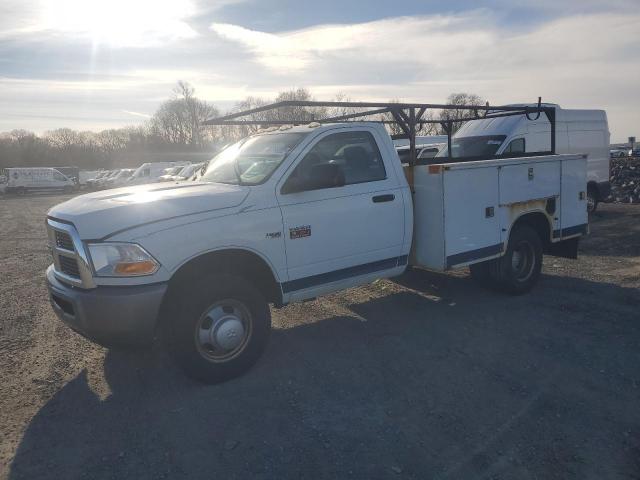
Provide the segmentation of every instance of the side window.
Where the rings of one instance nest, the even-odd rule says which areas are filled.
[[[54,174],[53,175],[55,180],[60,181],[64,181],[65,179],[65,177],[61,174],[58,172],[54,172]]]
[[[421,159],[434,158],[437,154],[439,150],[438,148],[426,147],[428,148],[425,148],[420,152],[419,157]]]
[[[150,175],[150,168],[145,168],[142,173],[143,177],[144,175],[145,177]]]
[[[511,141],[507,148],[506,148],[504,152],[505,154],[510,153],[525,153],[525,139],[523,138],[519,138],[512,141]]]
[[[320,172],[330,170],[340,172],[344,177],[344,185],[378,181],[386,179],[386,173],[381,155],[374,138],[370,132],[359,131],[361,132],[348,132],[331,134],[319,141],[305,156],[291,175],[301,182],[313,184],[313,177]]]

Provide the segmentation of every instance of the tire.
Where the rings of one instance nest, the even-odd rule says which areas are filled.
[[[598,198],[598,193],[596,189],[592,186],[587,186],[587,212],[590,214],[594,213],[597,209],[598,203],[599,203]]]
[[[495,284],[502,291],[514,295],[519,295],[529,292],[538,281],[541,269],[543,252],[542,243],[538,234],[533,228],[527,225],[519,225],[511,233],[506,252],[496,263],[496,271]]]
[[[180,289],[169,298],[168,318],[164,319],[166,336],[165,340],[174,359],[188,377],[210,384],[220,383],[243,374],[258,360],[267,345],[271,329],[271,319],[269,307],[264,297],[259,290],[242,278],[230,275],[211,275],[198,279],[197,284]]]

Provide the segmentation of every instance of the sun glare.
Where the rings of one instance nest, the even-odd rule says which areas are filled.
[[[48,1],[44,0],[43,4],[44,22],[48,29],[81,34],[90,36],[94,43],[115,46],[145,46],[179,38],[186,38],[196,35],[184,20],[194,13],[192,2],[188,0],[69,0]]]

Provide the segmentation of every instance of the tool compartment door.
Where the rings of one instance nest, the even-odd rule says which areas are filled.
[[[508,165],[500,167],[499,183],[500,193],[500,206],[507,206],[516,203],[553,197],[560,195],[560,162],[532,162],[513,165]]]
[[[577,158],[562,161],[562,192],[560,204],[561,208],[560,214],[561,232],[554,232],[554,238],[561,237],[567,237],[578,234],[585,234],[587,230],[588,219],[586,194],[587,182],[587,158]]]
[[[500,240],[500,225],[498,213],[499,194],[498,187],[498,167],[494,166],[483,168],[453,169],[444,172],[444,212],[446,268],[472,263],[499,254],[502,247]]]

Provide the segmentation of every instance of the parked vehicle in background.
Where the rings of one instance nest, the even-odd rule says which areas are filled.
[[[448,140],[447,135],[430,135],[428,136],[416,136],[416,145],[420,145],[424,146],[438,144],[446,144]],[[396,148],[401,147],[409,147],[409,139],[394,139],[393,143]]]
[[[96,178],[102,171],[100,170],[81,170],[78,175],[79,181],[79,185],[82,186],[86,186],[88,181]]]
[[[473,160],[497,158],[512,158],[526,155],[532,152],[551,152],[550,129],[550,122],[544,114],[530,120],[524,115],[507,117],[473,120],[465,123],[452,138],[452,160],[460,159]],[[598,203],[610,195],[610,158],[609,154],[610,136],[606,113],[602,110],[584,110],[564,109],[554,104],[544,104],[544,106],[555,108],[556,120],[556,153],[580,153],[588,155],[587,182],[588,212],[595,211]],[[448,149],[444,148],[437,156],[448,157]]]
[[[175,166],[173,167],[167,168],[163,170],[163,175],[161,175],[158,179],[159,182],[173,181],[175,176],[185,167],[183,166]]]
[[[610,149],[610,157],[613,158],[617,158],[626,157],[628,153],[628,149],[616,148],[614,149]]]
[[[480,283],[514,295],[529,292],[540,276],[543,252],[576,259],[579,237],[587,231],[586,190],[586,160],[584,155],[547,155],[522,158],[403,167],[385,127],[379,123],[347,122],[342,124],[308,125],[250,136],[227,148],[212,160],[200,182],[150,185],[81,196],[51,208],[46,220],[54,262],[46,272],[52,308],[71,328],[102,344],[152,340],[157,332],[187,375],[212,384],[240,375],[256,362],[266,345],[271,331],[270,303],[280,307],[403,273],[409,264],[438,271],[470,266],[472,274]],[[412,177],[413,193],[406,177]]]
[[[418,160],[424,160],[436,157],[440,150],[446,147],[446,143],[437,143],[439,144],[416,145],[417,157]],[[396,150],[400,159],[401,163],[405,164],[409,164],[410,150],[410,146],[402,146],[400,147],[396,147]]]
[[[100,182],[100,187],[104,189],[118,188],[119,187],[128,185],[128,181],[134,173],[135,169],[119,169],[115,175],[110,176],[106,178]]]
[[[181,169],[174,177],[173,181],[183,181],[190,180],[193,175],[200,169],[202,169],[205,165],[204,161],[203,163],[199,163],[188,165]]]
[[[91,189],[95,188],[98,183],[109,175],[111,174],[112,170],[102,170],[97,173],[94,177],[87,180],[86,179],[85,186],[90,189]]]
[[[53,166],[53,168],[61,173],[65,176],[70,179],[75,183],[79,185],[80,170],[79,167],[73,166]]]
[[[149,162],[143,164],[134,171],[128,182],[129,185],[136,185],[150,183],[159,181],[159,177],[165,174],[165,169],[172,167],[184,166],[191,163],[189,162]]]
[[[640,148],[635,148],[633,149],[629,149],[628,152],[628,156],[631,157],[640,157]]]
[[[77,188],[77,184],[54,168],[42,167],[34,168],[5,168],[5,174],[7,178],[6,189],[6,193],[16,193],[21,194],[30,191],[60,190],[70,192]]]
[[[111,179],[115,178],[118,174],[120,171],[120,169],[113,169],[115,170],[111,170],[105,175],[99,179],[96,180],[93,184],[93,188],[96,189],[104,189],[107,182]]]
[[[5,193],[7,184],[7,179],[6,175],[0,175],[0,193]]]

